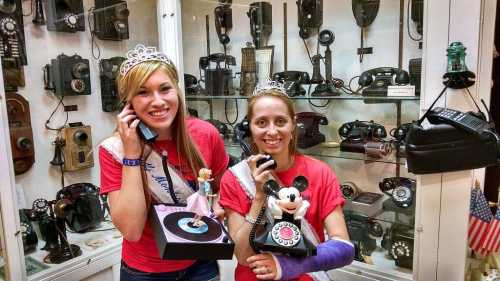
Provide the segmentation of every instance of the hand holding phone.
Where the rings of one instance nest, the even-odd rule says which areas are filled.
[[[264,169],[265,170],[273,170],[277,168],[277,164],[275,160],[273,159],[271,155],[267,154],[264,154],[263,157],[258,160],[257,159],[256,166],[257,168],[263,164],[269,161],[274,161],[273,164],[272,164]]]

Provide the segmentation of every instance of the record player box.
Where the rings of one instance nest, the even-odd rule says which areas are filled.
[[[208,230],[206,232],[194,230],[190,231],[191,228],[182,223],[193,217],[194,213],[185,210],[185,206],[175,206],[163,204],[152,205],[150,212],[150,217],[158,250],[160,255],[164,259],[171,259],[175,260],[192,259],[210,260],[223,259],[232,259],[234,248],[234,243],[222,223],[214,219],[204,216],[201,220],[206,223]]]

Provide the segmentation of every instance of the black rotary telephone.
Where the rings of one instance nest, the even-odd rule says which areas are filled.
[[[387,96],[388,86],[399,85],[404,85],[408,84],[410,80],[408,72],[404,70],[396,68],[390,67],[381,67],[368,70],[362,73],[358,80],[358,84],[363,87],[362,94],[366,96]]]
[[[36,249],[38,242],[38,237],[35,231],[32,223],[30,219],[32,213],[32,209],[19,209],[20,221],[20,228],[22,237],[23,245],[23,249],[26,254]]]
[[[381,246],[387,250],[389,254],[394,260],[396,265],[402,267],[412,269],[413,264],[414,244],[414,235],[415,237],[414,229],[408,225],[396,223],[394,223],[384,234],[381,242]]]
[[[51,31],[64,32],[69,32],[73,33],[79,31],[85,31],[84,9],[82,0],[47,0],[46,10],[47,14],[47,30]]]
[[[294,214],[288,213],[282,209],[275,209],[273,203],[269,203],[271,206],[271,213],[276,217],[275,210],[281,210],[281,218],[274,218],[274,224],[266,224],[266,228],[258,230],[257,228],[264,217],[266,206],[262,208],[250,232],[250,244],[253,250],[257,253],[266,251],[277,252],[294,256],[309,256],[316,255],[316,248],[302,233],[300,219],[295,219]],[[280,187],[276,181],[272,180],[267,181],[264,185],[264,189],[268,197],[268,202],[276,202],[271,200],[277,199],[289,202],[297,202],[301,197],[300,193],[304,191],[308,185],[307,179],[303,176],[297,176],[293,182],[292,187]],[[295,215],[299,212],[298,210]]]
[[[302,88],[302,84],[310,84],[310,78],[308,72],[298,71],[285,71],[283,72],[278,72],[273,74],[272,80],[277,81],[284,84],[285,89],[287,94],[292,97],[306,94],[306,91]]]
[[[364,256],[369,256],[376,250],[377,246],[376,238],[383,236],[383,229],[381,224],[365,215],[351,211],[344,210],[344,215],[349,236],[351,241],[354,245],[355,249],[355,260],[365,262]]]
[[[319,130],[319,125],[328,125],[328,120],[325,115],[319,113],[313,112],[300,112],[296,114],[297,121],[298,135],[298,141],[297,146],[303,149],[311,147],[320,143],[324,142],[326,138]]]
[[[22,4],[21,0],[5,0],[0,2],[0,56],[3,58],[14,58],[23,65],[27,65],[27,63],[24,28],[22,9]]]
[[[374,122],[373,120],[369,121],[362,121],[356,120],[354,121],[345,123],[339,128],[338,132],[340,136],[344,139],[354,140],[377,139],[381,139],[386,138],[387,134],[385,127],[381,125]]]
[[[379,184],[379,189],[392,198],[392,200],[397,207],[404,208],[408,208],[412,206],[415,195],[416,189],[416,182],[415,180],[403,177],[392,177],[390,178],[384,178]]]
[[[99,65],[100,75],[101,95],[102,107],[103,111],[107,112],[111,112],[119,110],[120,104],[118,91],[116,83],[116,78],[119,72],[119,68],[125,59],[124,57],[112,57],[108,59],[104,59],[100,60]]]

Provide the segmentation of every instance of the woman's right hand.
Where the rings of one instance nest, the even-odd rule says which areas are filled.
[[[137,132],[137,126],[140,121],[135,114],[135,113],[130,104],[127,103],[121,112],[117,116],[117,125],[120,136],[123,144],[124,154],[125,157],[131,159],[139,159],[141,156],[141,148],[139,136]]]
[[[266,155],[260,154],[250,156],[247,160],[253,178],[256,186],[256,192],[255,199],[259,200],[263,200],[266,196],[265,191],[264,193],[263,187],[264,183],[270,178],[271,171],[266,169],[274,163],[274,160],[267,161],[258,167],[257,166],[257,161],[265,157]]]

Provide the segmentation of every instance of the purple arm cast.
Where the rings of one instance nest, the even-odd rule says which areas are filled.
[[[345,266],[352,262],[355,254],[354,245],[347,241],[333,239],[322,243],[317,246],[317,255],[307,257],[299,258],[282,255],[275,255],[275,261],[277,261],[278,272],[281,272],[280,280],[287,280],[296,278],[304,273],[320,271],[324,271]]]

